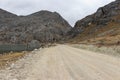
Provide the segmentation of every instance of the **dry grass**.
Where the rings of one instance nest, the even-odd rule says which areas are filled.
[[[85,45],[81,44],[79,45],[80,44],[76,44],[72,46],[78,48],[79,48],[91,51],[105,54],[109,55],[118,56],[120,57],[120,46],[112,46],[108,47],[104,46],[99,47],[94,45]]]
[[[120,23],[111,21],[106,25],[102,26],[99,28],[97,28],[98,25],[93,24],[89,26],[84,29],[84,32],[80,33],[82,34],[79,34],[74,38],[68,41],[71,43],[80,43],[86,41],[86,43],[91,43],[88,41],[93,40],[96,42],[98,41],[98,42],[102,40],[99,40],[99,38],[103,38],[102,42],[103,41],[105,41],[104,43],[108,44],[106,42],[108,42],[108,37],[110,41],[111,40],[110,42],[109,40],[110,44],[115,43],[117,42],[115,41],[120,41],[120,36],[119,38],[120,34]],[[118,16],[113,17],[114,20],[119,20],[120,19],[120,15]],[[116,38],[118,39],[115,39]]]
[[[101,37],[93,39],[91,39],[79,42],[79,43],[90,44],[95,44],[99,46],[104,46],[102,45],[107,46],[111,46],[118,45],[119,47],[120,43],[120,35],[116,35],[114,36],[106,36],[108,37],[104,36],[106,37]]]
[[[0,57],[0,69],[2,69],[10,65],[10,63],[12,63],[21,58],[27,53],[25,52],[15,52],[17,53],[13,53],[1,54]]]

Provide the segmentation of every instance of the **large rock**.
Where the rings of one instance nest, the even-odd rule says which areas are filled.
[[[28,42],[28,49],[37,49],[41,47],[41,46],[40,42],[36,40],[32,40],[29,44]]]

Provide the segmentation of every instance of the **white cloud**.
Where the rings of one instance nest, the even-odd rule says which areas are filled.
[[[16,14],[21,15],[27,15],[38,11],[43,10],[55,11],[59,13],[72,25],[74,25],[76,21],[88,15],[93,13],[100,7],[105,5],[106,4],[110,3],[111,1],[115,1],[113,0],[0,0],[0,8],[4,9]]]

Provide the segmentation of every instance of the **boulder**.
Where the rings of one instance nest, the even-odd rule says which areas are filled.
[[[41,46],[40,42],[36,40],[32,40],[29,44],[28,42],[28,49],[37,49],[41,47]]]

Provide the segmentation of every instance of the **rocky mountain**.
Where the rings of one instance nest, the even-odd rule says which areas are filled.
[[[85,41],[90,42],[90,40],[94,42],[95,42],[95,38],[97,40],[101,40],[101,42],[105,41],[110,42],[110,40],[112,44],[113,40],[112,42],[113,39],[115,43],[119,42],[120,40],[120,0],[117,0],[109,4],[99,8],[96,13],[93,14],[86,17],[81,20],[77,21],[74,28],[69,32],[69,35],[73,35],[71,36],[76,38],[73,39],[73,42],[78,42]],[[98,39],[99,38],[101,39]]]
[[[42,11],[37,12],[30,15],[24,16],[18,16],[1,9],[0,10],[0,44],[27,44],[31,43],[32,44],[37,43],[38,45],[38,41],[40,43],[51,43],[56,42],[62,40],[64,40],[63,36],[64,38],[66,34],[71,28],[71,27],[66,20],[65,20],[56,12]]]

